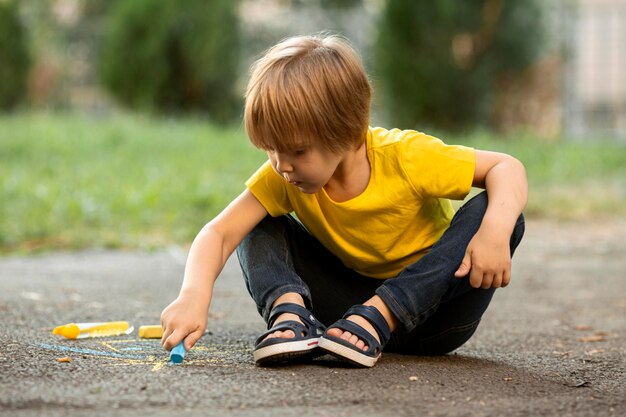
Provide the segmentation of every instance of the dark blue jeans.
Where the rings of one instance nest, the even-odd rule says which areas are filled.
[[[448,353],[464,344],[474,333],[496,289],[485,290],[472,288],[467,277],[461,279],[453,277],[464,256],[466,247],[479,228],[487,206],[487,194],[483,192],[470,200],[457,211],[448,229],[426,255],[402,271],[397,277],[385,280],[366,277],[344,266],[341,261],[307,232],[300,222],[290,216],[266,217],[242,242],[236,250],[247,287],[261,315],[267,321],[273,303],[280,295],[290,292],[301,293],[307,307],[323,324],[330,325],[341,317],[350,306],[362,303],[376,294],[380,296],[402,325],[395,330],[384,351],[421,355],[436,355]],[[525,225],[523,214],[517,222],[510,240],[511,255],[522,239]]]

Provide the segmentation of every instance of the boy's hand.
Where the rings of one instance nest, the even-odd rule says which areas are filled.
[[[168,306],[163,311],[161,315],[161,324],[163,328],[163,334],[161,343],[168,352],[185,338],[184,345],[187,352],[191,349],[204,333],[207,326],[208,314],[208,305],[193,297],[181,295]]]
[[[494,288],[505,287],[510,283],[511,261],[509,242],[501,232],[485,230],[481,227],[470,242],[466,250],[462,263],[455,273],[455,277],[460,278],[467,276],[469,272],[470,285],[475,288],[481,288],[485,289]]]

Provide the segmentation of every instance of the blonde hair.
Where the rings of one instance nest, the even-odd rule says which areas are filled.
[[[369,123],[371,87],[360,58],[347,41],[337,36],[312,35],[288,38],[268,50],[265,55],[253,65],[247,89],[244,119],[246,130],[251,141],[256,147],[266,150],[288,151],[317,142],[332,152],[339,152],[360,146],[365,139]]]

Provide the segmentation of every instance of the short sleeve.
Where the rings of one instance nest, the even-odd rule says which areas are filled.
[[[476,162],[475,157],[475,152],[473,148],[457,145],[448,145],[439,139],[419,132],[413,132],[404,139],[401,159],[404,172],[418,194],[425,197],[446,198],[460,200],[464,199],[470,191],[472,186]]]
[[[276,217],[293,211],[288,196],[286,188],[286,183],[273,169],[269,161],[266,161],[246,182],[246,186],[263,206],[271,216]]]

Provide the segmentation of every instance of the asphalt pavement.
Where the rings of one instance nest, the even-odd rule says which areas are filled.
[[[0,258],[0,416],[177,416],[184,415],[235,416],[620,416],[626,415],[626,220],[613,220],[584,224],[531,221],[514,261],[512,285],[498,291],[475,336],[455,353],[439,357],[419,357],[385,354],[373,369],[355,369],[326,356],[309,363],[269,368],[256,367],[252,359],[252,342],[265,327],[246,291],[236,259],[231,258],[218,282],[210,314],[209,331],[179,365],[171,365],[157,340],[138,339],[136,330],[129,335],[69,341],[50,333],[55,326],[71,322],[130,321],[134,326],[158,324],[160,312],[176,295],[180,287],[186,252],[178,247],[151,252],[93,250],[71,253],[58,252],[27,256],[13,255]]]

